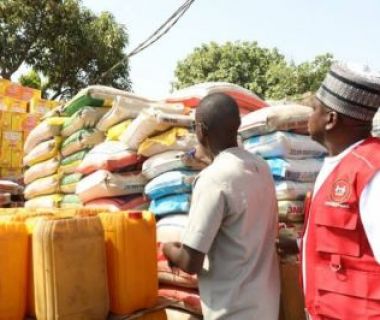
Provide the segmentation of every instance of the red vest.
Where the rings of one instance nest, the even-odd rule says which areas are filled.
[[[362,191],[372,178],[380,169],[380,139],[370,137],[345,156],[329,176],[314,197],[307,215],[308,227],[307,238],[305,243],[306,265],[306,283],[305,294],[306,308],[315,320],[333,319],[346,320],[380,320],[380,265],[376,261],[367,239],[359,213],[359,201]],[[379,220],[380,218],[380,193],[379,195]]]

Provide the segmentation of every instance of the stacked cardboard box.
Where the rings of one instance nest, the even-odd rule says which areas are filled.
[[[23,153],[23,144],[25,139],[30,132],[39,122],[41,116],[56,106],[58,102],[41,99],[41,92],[42,91],[22,86],[5,79],[0,79],[0,178],[19,181],[22,181]]]

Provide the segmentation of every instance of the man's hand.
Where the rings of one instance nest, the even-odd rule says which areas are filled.
[[[163,252],[168,261],[171,268],[178,268],[190,274],[198,274],[202,270],[204,258],[204,254],[198,251],[177,242],[168,243],[164,244],[163,248]]]
[[[276,242],[278,254],[282,256],[289,255],[294,255],[299,253],[299,249],[298,245],[297,240],[294,236],[285,229],[281,229],[279,233],[279,237]]]

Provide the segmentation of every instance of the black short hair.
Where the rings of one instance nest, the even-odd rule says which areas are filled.
[[[227,131],[237,131],[240,125],[240,118],[239,109],[235,99],[226,94],[222,93],[214,93],[209,95],[208,95],[202,99],[196,111],[199,115],[202,123],[208,130],[216,130],[223,129]]]

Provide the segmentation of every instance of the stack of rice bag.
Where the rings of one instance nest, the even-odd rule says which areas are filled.
[[[60,192],[60,177],[59,173],[60,159],[60,149],[62,141],[60,134],[65,118],[59,117],[53,117],[44,120],[38,126],[33,129],[25,141],[24,148],[24,165],[26,168],[24,174],[24,182],[26,186],[24,191],[24,195],[26,200],[25,207],[57,207],[62,199]]]
[[[197,142],[195,134],[189,130],[193,122],[193,117],[191,116],[163,113],[154,109],[150,109],[144,114],[140,114],[136,121],[140,120],[147,129],[150,121],[150,128],[156,128],[155,132],[153,136],[148,136],[148,130],[146,130],[145,139],[140,139],[138,147],[130,144],[137,135],[137,131],[132,124],[121,138],[131,137],[131,139],[126,139],[126,143],[132,148],[137,148],[138,154],[148,158],[143,164],[142,173],[149,181],[145,189],[145,193],[151,201],[150,210],[158,217],[176,213],[187,213],[189,209],[192,182],[198,171],[204,167],[203,163],[195,160],[188,152],[196,147]]]
[[[90,199],[81,196],[76,192],[77,187],[83,179],[85,184],[92,179],[84,176],[96,171],[96,167],[93,171],[80,170],[82,162],[90,151],[104,142],[106,138],[106,133],[102,128],[103,119],[107,117],[112,111],[117,100],[123,98],[136,100],[134,95],[124,91],[104,86],[91,86],[80,91],[74,98],[65,105],[62,111],[64,115],[70,117],[64,124],[62,134],[65,139],[62,144],[62,154],[61,171],[63,175],[61,182],[61,188],[65,195],[62,200],[62,207],[70,207],[81,206]],[[100,179],[109,179],[104,173]],[[99,173],[95,180],[98,181],[101,173]],[[118,114],[117,118],[121,118]],[[93,156],[89,155],[90,159]]]
[[[103,107],[97,107],[83,106],[66,120],[63,126],[62,133],[63,141],[61,149],[62,159],[60,169],[61,174],[60,189],[64,196],[62,200],[62,207],[72,207],[81,206],[80,199],[75,194],[77,184],[81,181],[83,175],[76,171],[84,158],[91,148],[103,142],[105,138],[103,132],[99,131],[95,127],[100,118],[105,114],[108,109]]]
[[[164,297],[174,302],[174,307],[180,310],[181,315],[184,319],[193,319],[200,318],[202,315],[200,299],[198,288],[198,281],[197,276],[188,274],[178,269],[174,270],[170,268],[166,259],[162,253],[162,244],[169,242],[181,242],[188,220],[188,214],[174,214],[161,219],[157,224],[158,257],[159,296]],[[178,319],[173,316],[171,319]],[[171,315],[171,310],[167,313]],[[176,314],[179,318],[180,315]]]
[[[191,318],[191,314],[201,316],[201,309],[198,288],[197,278],[182,272],[174,274],[161,252],[162,243],[181,241],[181,233],[187,222],[193,182],[199,171],[204,168],[207,164],[196,159],[191,151],[197,146],[196,136],[190,129],[194,121],[193,116],[188,116],[165,112],[155,109],[151,109],[139,115],[135,122],[143,125],[138,127],[148,127],[147,122],[150,122],[150,128],[156,128],[156,134],[148,137],[148,130],[140,136],[136,144],[131,143],[138,134],[132,123],[130,127],[135,131],[126,131],[122,137],[131,148],[137,148],[137,154],[149,158],[143,163],[142,172],[148,181],[145,190],[145,195],[151,200],[149,210],[153,212],[159,221],[157,226],[158,256],[158,267],[160,286],[159,295],[176,302],[176,307],[182,309],[183,315]]]
[[[129,94],[129,96],[118,96],[115,100],[112,107],[108,111],[99,121],[96,126],[96,129],[104,134],[107,140],[91,149],[77,168],[77,172],[85,176],[78,184],[76,190],[77,195],[86,207],[95,208],[100,208],[112,211],[135,209],[145,209],[148,205],[148,201],[143,195],[146,179],[141,173],[141,165],[145,158],[138,155],[136,151],[120,140],[121,135],[126,131],[129,126],[139,115],[142,111],[149,108],[152,102],[144,98]]]
[[[249,114],[243,117],[239,132],[244,140],[244,146],[249,152],[262,156],[267,162],[275,180],[279,211],[280,221],[291,225],[295,223],[302,223],[304,218],[304,200],[307,193],[313,190],[314,183],[322,165],[323,157],[326,153],[325,148],[315,142],[308,136],[307,124],[313,108],[294,104],[278,104]]]

